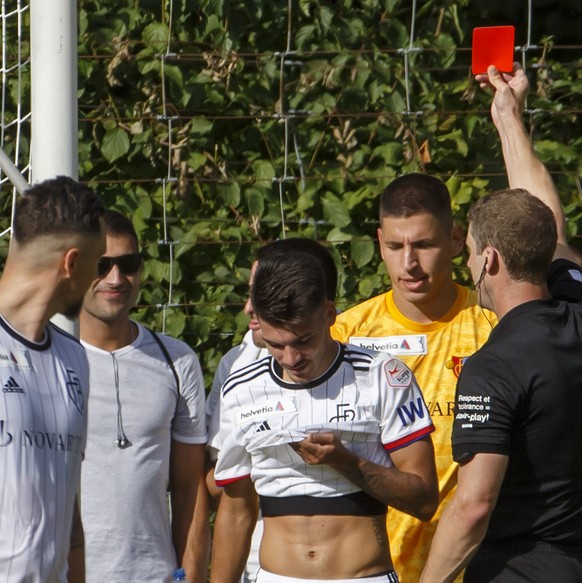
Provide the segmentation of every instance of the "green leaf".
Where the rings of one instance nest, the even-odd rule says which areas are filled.
[[[205,31],[205,36],[209,36],[214,32],[222,32],[223,28],[221,20],[215,15],[211,14],[208,18],[206,24]]]
[[[315,25],[305,25],[300,28],[297,32],[295,36],[295,40],[297,44],[298,49],[300,50],[309,48],[313,39],[316,29]]]
[[[189,321],[189,326],[191,331],[198,340],[197,344],[207,339],[210,333],[210,325],[208,319],[201,316],[193,316]]]
[[[361,297],[365,298],[369,298],[375,295],[375,288],[373,280],[367,278],[365,279],[360,279],[358,285],[358,291]]]
[[[265,204],[265,194],[262,190],[254,188],[249,188],[246,193],[249,214],[253,217],[262,217],[264,212]]]
[[[402,147],[400,143],[394,142],[390,142],[377,147],[373,151],[372,158],[382,158],[385,163],[389,165],[396,165],[400,163],[402,159]]]
[[[167,79],[172,80],[177,86],[182,86],[184,81],[181,69],[179,67],[166,64],[164,68],[164,73]]]
[[[396,112],[400,113],[406,110],[406,102],[404,97],[401,93],[394,92],[385,96],[384,99],[385,108],[389,111]],[[413,108],[415,106],[410,106]]]
[[[172,309],[166,312],[166,333],[171,336],[178,338],[181,336],[184,331],[186,324],[186,318],[184,312],[180,310],[176,309]]]
[[[334,13],[331,8],[321,5],[318,16],[323,29],[326,34],[332,26],[333,19]]]
[[[128,153],[130,146],[130,141],[128,135],[122,128],[115,127],[106,132],[101,143],[101,152],[108,162],[113,162]]]
[[[193,170],[197,170],[205,165],[207,161],[207,159],[205,155],[201,153],[197,152],[191,152],[189,159],[189,165]]]
[[[190,133],[194,135],[202,135],[206,134],[211,131],[213,127],[213,122],[205,118],[200,117],[196,117],[191,120],[190,125]]]
[[[332,243],[347,242],[352,240],[352,235],[345,232],[338,228],[333,228],[328,234],[326,240]]]
[[[240,203],[240,187],[238,183],[221,183],[217,185],[217,191],[220,197],[223,201],[226,204],[233,207],[238,207]]]
[[[168,263],[155,259],[150,259],[144,267],[144,278],[151,276],[157,283],[161,283],[169,280],[169,273],[170,267]]]
[[[461,180],[458,176],[454,175],[453,174],[445,183],[452,198],[453,197],[454,198],[459,189],[461,184]]]
[[[348,209],[345,205],[339,198],[328,192],[325,196],[322,202],[323,205],[324,215],[330,223],[337,227],[344,227],[350,224],[351,220]]]
[[[169,30],[166,24],[159,22],[153,22],[145,27],[142,34],[142,38],[145,44],[153,48],[154,50],[159,51],[163,50],[167,45],[169,37]]]
[[[143,222],[151,218],[153,207],[152,202],[150,197],[142,197],[139,202],[139,206],[134,210],[133,217],[135,219],[141,220]]]
[[[369,237],[363,237],[361,238],[352,240],[350,246],[351,257],[357,267],[360,268],[370,263],[374,256],[375,252],[375,242]]]
[[[252,163],[251,168],[254,176],[257,180],[270,182],[274,178],[276,174],[273,165],[269,162],[265,160],[258,160]]]

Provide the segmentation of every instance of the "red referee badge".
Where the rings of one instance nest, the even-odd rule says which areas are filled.
[[[384,364],[384,370],[388,384],[394,388],[407,388],[411,384],[413,376],[411,371],[401,360],[393,359]]]
[[[511,72],[513,67],[514,53],[514,42],[515,30],[514,26],[493,26],[489,27],[482,27],[473,29],[472,50],[472,74],[481,74],[486,73],[489,65],[494,65],[500,72]]]

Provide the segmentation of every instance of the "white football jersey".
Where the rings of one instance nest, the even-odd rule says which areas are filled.
[[[294,452],[290,444],[305,438],[308,433],[322,431],[336,433],[347,448],[363,458],[384,466],[392,465],[389,453],[407,445],[431,432],[434,428],[421,392],[410,369],[401,361],[386,354],[378,354],[349,345],[339,345],[338,356],[327,372],[310,383],[299,385],[286,382],[282,378],[279,366],[272,357],[266,357],[230,375],[222,387],[220,421],[221,447],[215,472],[216,483],[222,486],[250,475],[260,496],[288,496],[301,495],[327,497],[351,494],[360,490],[339,472],[326,465],[308,465]]]
[[[38,344],[23,338],[0,317],[0,460],[0,583],[24,581],[34,583],[64,583],[74,503],[79,483],[81,461],[85,447],[86,425],[86,405],[88,393],[88,365],[84,350],[78,341],[52,324],[48,325],[44,340]]]
[[[265,357],[269,354],[266,348],[260,348],[255,345],[252,338],[252,331],[248,330],[243,339],[242,343],[234,347],[230,350],[221,359],[215,375],[213,381],[211,390],[206,400],[206,419],[208,431],[208,440],[207,447],[212,461],[216,461],[217,455],[220,448],[220,435],[219,428],[220,406],[220,390],[228,375],[260,359]]]

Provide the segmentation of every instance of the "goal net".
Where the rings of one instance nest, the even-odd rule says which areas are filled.
[[[30,148],[31,126],[30,91],[30,3],[19,0],[2,0],[0,18],[2,35],[0,119],[0,203],[2,209],[0,227],[1,235],[5,236],[10,230],[13,203],[17,193],[17,186],[22,177],[30,177]]]

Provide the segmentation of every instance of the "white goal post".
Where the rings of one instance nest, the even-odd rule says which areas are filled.
[[[24,41],[30,43],[30,80],[30,150],[29,154],[32,184],[61,175],[78,179],[78,146],[77,65],[77,2],[70,0],[31,0],[28,6],[22,0],[2,0],[2,55],[18,55],[16,67],[8,66],[3,57],[3,95],[7,91],[8,73],[16,70],[16,76],[22,76],[21,45],[24,35],[24,15],[29,11],[30,30]],[[17,165],[21,156],[18,148],[14,148],[15,161],[0,148],[0,167],[18,192],[22,193],[29,185]],[[53,320],[59,326],[78,336],[78,324],[58,314]],[[18,95],[16,110],[11,117],[22,117],[21,103],[29,100]],[[7,18],[18,18],[17,25],[7,26]],[[9,36],[7,31],[17,30],[16,36]],[[20,135],[13,138],[15,143],[20,143]],[[17,124],[17,133],[21,126]]]
[[[78,132],[77,79],[77,2],[70,0],[31,0],[30,6],[31,16],[31,100],[32,122],[31,154],[32,182],[35,183],[61,174],[78,179],[78,153],[77,140]]]
[[[30,71],[31,135],[29,156],[32,173],[32,184],[61,174],[78,179],[78,158],[77,135],[78,131],[77,78],[77,3],[70,0],[31,0],[28,6],[18,0],[2,0],[2,55],[8,54],[7,44],[12,43],[16,44],[22,41],[21,20],[28,9],[30,16],[30,28],[28,40],[30,44]],[[20,193],[25,189],[26,181],[17,165],[19,160],[13,160],[2,151],[0,155],[0,167]],[[18,36],[8,39],[5,18],[18,17]],[[2,83],[7,84],[7,71],[22,66],[20,59],[15,67],[8,66],[4,58]],[[21,55],[21,47],[10,46],[12,53]],[[17,109],[21,108],[19,95]]]

